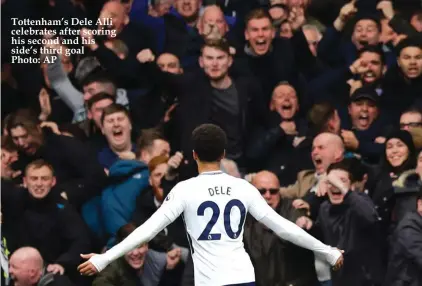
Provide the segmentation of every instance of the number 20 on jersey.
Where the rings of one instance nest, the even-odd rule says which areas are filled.
[[[241,232],[246,216],[246,209],[243,203],[240,200],[234,199],[228,202],[225,207],[223,212],[224,220],[224,224],[225,230],[228,236],[233,239],[237,239]],[[211,233],[213,227],[216,223],[220,215],[220,208],[215,202],[211,201],[205,201],[198,207],[197,214],[199,216],[204,216],[205,210],[210,207],[212,211],[212,215],[210,220],[201,234],[198,238],[198,240],[221,240],[221,233]],[[237,207],[240,211],[241,216],[240,218],[238,230],[234,232],[231,227],[230,214],[233,207]]]

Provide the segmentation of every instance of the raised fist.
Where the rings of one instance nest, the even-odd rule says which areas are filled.
[[[347,22],[357,11],[357,7],[356,9],[355,4],[356,0],[354,0],[344,5],[341,9],[339,14],[339,18],[344,22]]]
[[[292,30],[296,31],[304,25],[306,21],[304,10],[304,8],[300,7],[294,7],[290,10],[288,20],[291,26]]]
[[[391,20],[394,16],[394,11],[393,6],[391,1],[389,1],[383,0],[378,3],[376,8],[379,10],[381,10],[385,17],[389,20]]]
[[[155,61],[155,55],[153,53],[150,49],[144,49],[139,52],[136,57],[139,62],[142,63],[152,62]]]

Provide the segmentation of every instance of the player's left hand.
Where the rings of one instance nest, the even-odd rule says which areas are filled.
[[[344,255],[343,257],[344,251],[344,250],[337,249],[341,252],[341,256],[337,259],[336,264],[331,268],[335,271],[339,270],[343,265],[344,261]]]
[[[90,262],[89,259],[98,254],[92,253],[88,254],[81,254],[81,257],[87,260],[89,260],[79,265],[78,268],[77,268],[81,275],[91,276],[97,273],[98,273],[98,271],[94,265]]]

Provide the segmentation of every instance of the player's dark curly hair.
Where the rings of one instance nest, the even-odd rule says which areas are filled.
[[[216,162],[220,161],[223,157],[225,149],[227,142],[226,134],[219,126],[212,124],[202,124],[193,131],[192,136],[193,148],[198,157],[199,160],[203,162]]]

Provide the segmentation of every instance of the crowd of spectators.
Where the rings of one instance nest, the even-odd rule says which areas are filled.
[[[254,264],[257,286],[417,286],[422,284],[422,5],[419,0],[184,0],[2,0],[1,179],[2,285],[188,286],[193,284],[193,264],[182,218],[176,220],[147,244],[139,246],[92,278],[79,275],[77,267],[83,260],[81,254],[102,252],[123,239],[152,215],[175,184],[198,174],[192,154],[191,133],[200,124],[213,123],[223,128],[228,138],[226,156],[221,165],[223,171],[246,180],[256,187],[272,208],[325,243],[344,250],[344,266],[335,272],[318,256],[279,238],[251,217],[246,218],[243,243]],[[41,64],[12,64],[12,19],[80,19],[77,25],[68,26],[81,33],[60,37],[56,43],[50,36],[21,36],[25,40],[38,37],[51,40],[37,47]],[[66,26],[46,26],[41,28],[63,30]],[[92,30],[102,30],[104,35],[93,36]],[[78,54],[66,54],[67,49],[79,50]],[[89,18],[94,25],[84,25]]]

